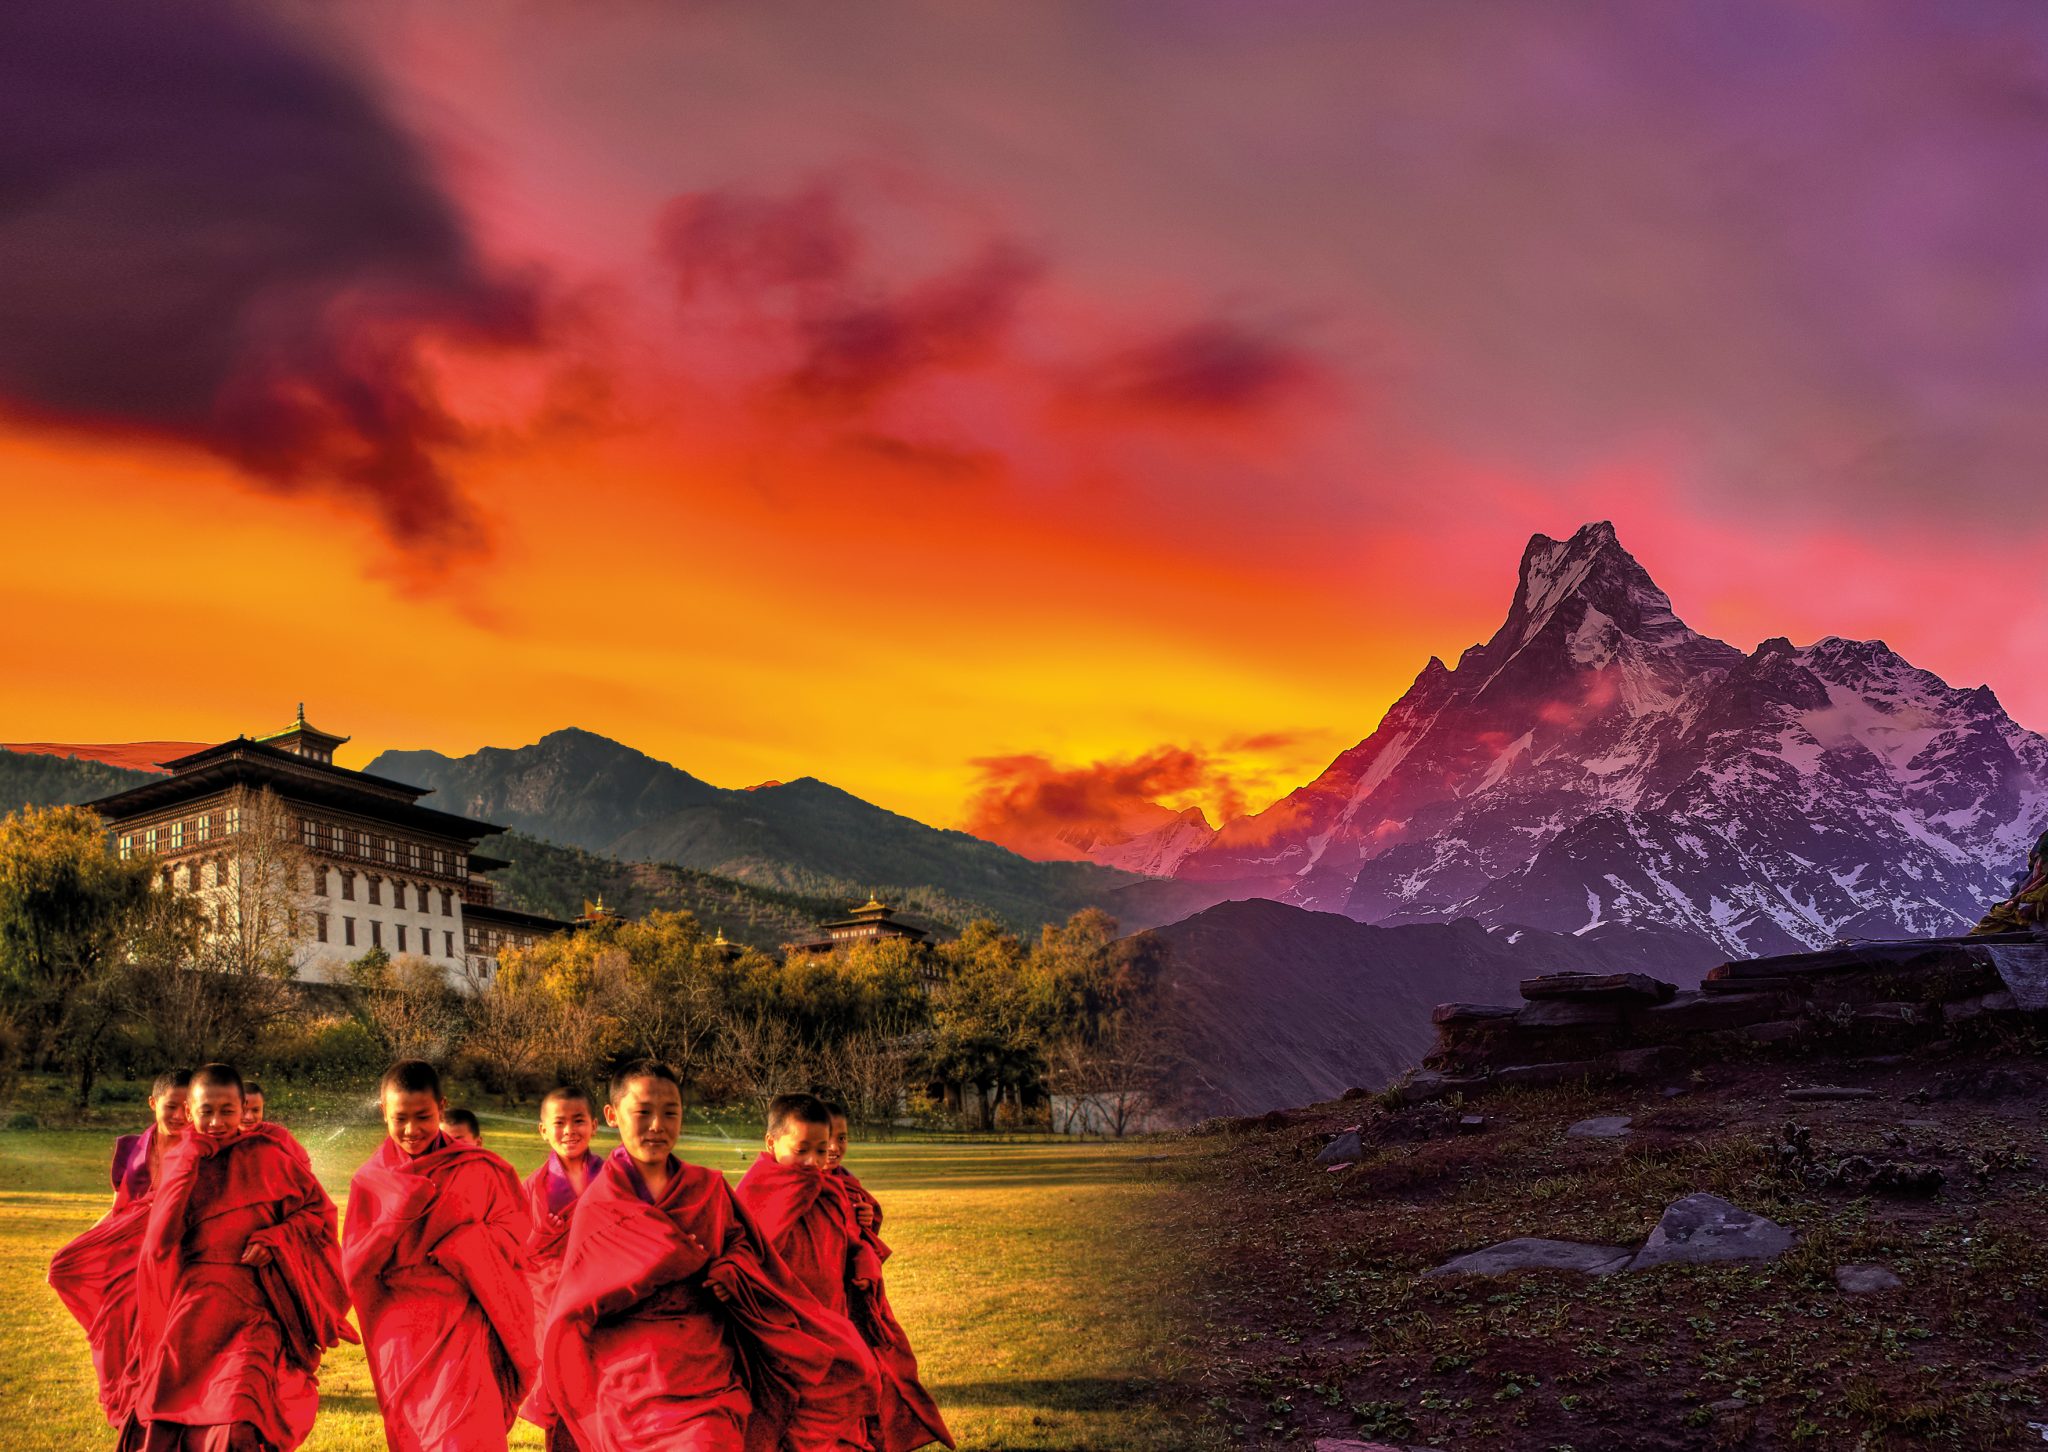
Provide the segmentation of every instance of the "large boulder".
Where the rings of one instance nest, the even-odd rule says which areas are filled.
[[[1632,1271],[1672,1263],[1686,1264],[1773,1260],[1792,1247],[1795,1237],[1789,1230],[1713,1194],[1695,1193],[1672,1203],[1628,1266]]]
[[[1521,1270],[1564,1270],[1604,1277],[1629,1265],[1631,1253],[1627,1248],[1523,1236],[1456,1257],[1424,1273],[1426,1277],[1457,1275],[1498,1275]]]

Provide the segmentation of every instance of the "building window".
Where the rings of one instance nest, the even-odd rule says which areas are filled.
[[[354,946],[356,942],[356,919],[352,917],[344,917],[343,921],[344,929],[344,941],[346,946]]]
[[[327,866],[321,865],[314,868],[314,889],[316,895],[324,897],[329,894],[329,870]]]
[[[346,901],[355,901],[355,886],[356,874],[352,871],[343,870],[340,875],[341,879],[341,898]]]
[[[240,809],[237,805],[226,809],[224,816],[224,822],[223,835],[237,835],[240,830]]]
[[[381,905],[381,879],[375,875],[367,875],[368,902],[372,905]]]
[[[319,845],[319,825],[309,818],[301,818],[300,823],[302,846],[311,849],[317,849]]]
[[[431,850],[431,871],[437,875],[443,874],[445,870],[445,855],[442,849],[437,847]]]
[[[382,948],[382,939],[381,930],[382,924],[380,920],[371,920],[370,924],[372,939],[372,947]]]
[[[458,855],[455,864],[455,874],[459,880],[466,881],[469,869],[466,857]]]
[[[148,854],[155,854],[157,850],[158,836],[158,828],[151,827],[144,830],[144,851]]]
[[[211,836],[211,814],[202,814],[196,819],[195,834],[195,841],[203,843],[209,841]]]
[[[444,956],[453,959],[456,955],[452,930],[444,930],[444,943],[445,947]]]
[[[317,912],[315,916],[317,941],[324,943],[329,941],[329,915],[324,912]]]
[[[398,844],[395,839],[387,837],[382,840],[384,861],[388,864],[394,865],[398,862],[397,849]]]
[[[393,880],[393,907],[402,911],[406,908],[406,884],[401,881]]]
[[[183,850],[185,834],[185,825],[182,819],[171,824],[169,831],[169,844],[172,851]]]
[[[407,844],[407,856],[408,864],[412,870],[418,871],[421,866],[421,847],[417,842]]]
[[[452,906],[454,895],[453,890],[447,889],[441,889],[441,912],[443,916],[452,916]]]
[[[399,924],[396,928],[397,951],[402,954],[408,951],[407,928],[405,924]]]
[[[131,858],[133,854],[133,835],[124,835],[119,838],[118,849],[118,854],[121,859],[126,860]]]

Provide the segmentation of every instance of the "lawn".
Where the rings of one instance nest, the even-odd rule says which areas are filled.
[[[923,1374],[964,1449],[1069,1449],[1108,1452],[1189,1446],[1188,1434],[1165,1410],[1173,1354],[1154,1292],[1164,1276],[1162,1240],[1146,1230],[1167,1189],[1157,1146],[919,1137],[852,1145],[847,1163],[884,1202],[891,1247],[889,1293],[920,1354]],[[85,1339],[43,1280],[53,1251],[96,1219],[110,1201],[105,1174],[114,1128],[0,1131],[0,1390],[0,1452],[89,1452],[114,1445],[97,1407]],[[322,1372],[322,1412],[307,1448],[316,1452],[375,1452],[385,1444],[361,1350],[346,1345],[330,1356]],[[382,1129],[358,1117],[294,1118],[288,1102],[281,1116],[307,1143],[322,1181],[341,1204],[351,1172],[375,1147]],[[737,1179],[754,1147],[726,1131],[698,1125],[684,1153]],[[525,1174],[539,1163],[543,1148],[525,1120],[485,1116],[487,1143]],[[521,1422],[512,1446],[537,1450],[538,1434]]]

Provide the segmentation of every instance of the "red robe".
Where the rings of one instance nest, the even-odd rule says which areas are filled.
[[[128,1420],[138,1389],[140,1366],[136,1339],[134,1271],[148,1217],[149,1156],[158,1134],[154,1127],[141,1133],[118,1138],[109,1174],[115,1196],[113,1206],[100,1221],[58,1251],[51,1263],[47,1281],[87,1334],[101,1403],[110,1425],[119,1428]]]
[[[880,1422],[876,1439],[883,1452],[904,1452],[937,1441],[952,1447],[951,1434],[918,1377],[915,1355],[883,1291],[882,1262],[890,1252],[875,1233],[860,1229],[854,1211],[858,1201],[880,1209],[856,1179],[842,1169],[827,1171],[780,1165],[765,1152],[755,1158],[736,1193],[795,1274],[820,1301],[851,1319],[874,1354],[880,1376]]]
[[[443,1137],[418,1156],[408,1156],[388,1138],[351,1179],[343,1254],[348,1286],[361,1320],[372,1376],[391,1452],[463,1452],[503,1446],[535,1367],[532,1295],[526,1279],[524,1245],[528,1227],[525,1198],[512,1167],[487,1149]]]
[[[544,1338],[543,1373],[556,1410],[583,1452],[740,1452],[760,1436],[749,1423],[756,1400],[785,1409],[774,1434],[806,1449],[840,1446],[836,1431],[851,1415],[855,1427],[874,1407],[871,1363],[851,1324],[823,1312],[801,1292],[717,1172],[671,1160],[671,1177],[658,1200],[651,1196],[630,1157],[622,1147],[606,1160],[577,1205]]]
[[[245,1426],[270,1447],[295,1449],[309,1436],[317,1408],[317,1371],[323,1351],[357,1336],[346,1320],[347,1303],[336,1240],[335,1207],[313,1175],[272,1138],[253,1134],[216,1138],[189,1131],[164,1156],[160,1180],[147,1198],[147,1221],[136,1261],[135,1286],[139,1376],[132,1415],[151,1430]],[[241,1264],[241,1256],[252,1243],[267,1246],[271,1259],[260,1268]]]
[[[533,1294],[535,1315],[535,1342],[538,1347],[559,1280],[573,1213],[578,1202],[577,1192],[556,1154],[552,1154],[524,1183],[531,1226],[526,1243],[528,1275]],[[547,1394],[545,1376],[537,1376],[519,1414],[537,1426],[553,1430],[559,1421]],[[603,1159],[585,1157],[593,1182]],[[550,1443],[567,1441],[566,1434]]]

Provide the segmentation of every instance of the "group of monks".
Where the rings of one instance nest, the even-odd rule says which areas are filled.
[[[300,1142],[263,1113],[261,1094],[224,1063],[160,1075],[151,1088],[151,1128],[117,1141],[110,1212],[53,1258],[49,1281],[88,1335],[103,1408],[122,1452],[285,1452],[304,1443],[316,1418],[321,1355],[344,1341],[363,1343],[391,1452],[477,1452],[504,1448],[519,1416],[544,1429],[548,1452],[899,1452],[954,1440],[918,1376],[915,1356],[883,1289],[882,1207],[845,1167],[845,1112],[806,1093],[771,1103],[763,1149],[738,1184],[678,1158],[684,1100],[673,1070],[648,1060],[615,1075],[602,1114],[621,1142],[608,1156],[592,1153],[597,1108],[580,1088],[556,1088],[541,1101],[540,1129],[550,1154],[526,1182],[483,1144],[475,1117],[447,1107],[434,1066],[410,1060],[388,1069],[379,1087],[387,1138],[352,1177],[343,1227]]]

